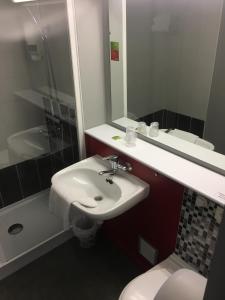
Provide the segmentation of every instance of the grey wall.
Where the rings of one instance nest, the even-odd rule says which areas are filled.
[[[216,52],[222,6],[223,0],[208,1],[198,0],[200,1],[159,0],[142,0],[138,1],[132,0],[127,0],[127,7],[128,73],[128,110],[139,117],[156,111],[162,109],[166,109],[199,119],[205,120],[209,98]]]
[[[150,33],[151,29],[151,21],[153,14],[152,2],[148,0],[142,0],[138,1],[132,0],[128,0],[127,3],[127,88],[128,112],[133,114],[138,117],[140,117],[164,108],[163,99],[157,92],[159,87],[156,84],[153,72],[153,60],[152,37]],[[165,93],[164,88],[160,89],[160,93]],[[156,93],[159,97],[154,97]],[[162,87],[164,84],[162,81]]]
[[[24,27],[28,29],[26,31],[30,30],[32,35],[31,39],[36,39],[41,46],[43,56],[41,60],[37,61],[28,60],[29,72],[32,83],[32,87],[38,89],[48,85],[47,68],[48,62],[46,58],[46,50],[48,51],[52,66],[57,90],[71,96],[74,96],[74,88],[73,81],[71,60],[69,39],[67,15],[66,1],[56,3],[42,3],[38,6],[29,5],[29,9],[38,21],[41,27],[47,35],[47,41],[45,49],[40,32],[40,31],[32,18],[26,10],[24,10],[23,28]]]
[[[104,6],[104,0],[75,0],[76,6],[76,14],[78,34],[79,53],[79,57],[81,76],[81,85],[83,102],[84,118],[84,124],[86,129],[99,125],[106,122],[106,99],[105,80],[104,51],[105,45],[107,45],[104,34],[105,23]]]
[[[225,6],[223,9],[222,21],[219,38],[218,49],[217,53],[215,66],[212,86],[209,104],[204,137],[212,142],[216,147],[215,151],[225,154],[225,141],[224,137],[225,119],[225,83],[224,85],[225,77],[225,59],[224,55],[225,51],[225,42],[224,38],[225,34]]]

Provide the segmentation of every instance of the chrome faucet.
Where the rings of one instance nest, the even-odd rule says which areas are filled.
[[[112,155],[102,158],[103,160],[107,160],[109,161],[111,165],[111,169],[110,170],[102,171],[99,172],[99,175],[108,174],[115,175],[116,171],[117,173],[117,168],[119,161],[119,157],[116,155]]]
[[[118,170],[127,171],[132,171],[132,167],[129,163],[121,164],[119,161],[119,156],[115,155],[109,155],[111,156],[104,157],[103,160],[105,160],[109,161],[111,165],[111,169],[103,171],[101,171],[97,174],[101,175],[108,174],[110,175],[106,178],[106,181],[112,184],[113,183],[112,178],[112,176],[116,174]]]

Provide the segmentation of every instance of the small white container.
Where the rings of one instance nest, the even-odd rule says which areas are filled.
[[[135,127],[131,126],[128,126],[126,129],[126,133],[125,138],[126,146],[131,147],[136,145],[137,134],[136,131]]]
[[[72,229],[75,236],[78,238],[80,242],[80,246],[83,248],[89,248],[95,245],[96,235],[97,232],[99,228],[102,224],[102,221],[96,221],[81,215],[73,221],[72,225]]]
[[[152,122],[150,125],[149,132],[149,136],[152,137],[157,137],[159,134],[159,123],[157,122]]]
[[[145,122],[140,122],[138,123],[137,132],[144,135],[147,135],[147,126]]]

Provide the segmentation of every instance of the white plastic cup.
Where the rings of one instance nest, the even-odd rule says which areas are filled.
[[[152,137],[157,137],[159,134],[159,123],[157,122],[152,122],[150,125],[149,132],[149,136]]]
[[[144,135],[147,135],[147,126],[145,122],[140,122],[138,123],[137,132]]]
[[[137,136],[135,127],[131,126],[128,126],[126,129],[126,133],[125,137],[126,145],[129,146],[135,146],[136,144],[136,140]]]

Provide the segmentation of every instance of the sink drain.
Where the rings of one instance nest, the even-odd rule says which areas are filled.
[[[93,198],[95,199],[93,200],[99,201],[103,200],[103,197],[101,196],[97,196]]]
[[[11,225],[8,229],[8,233],[11,235],[16,235],[20,233],[23,229],[23,225],[18,223],[16,224]]]

